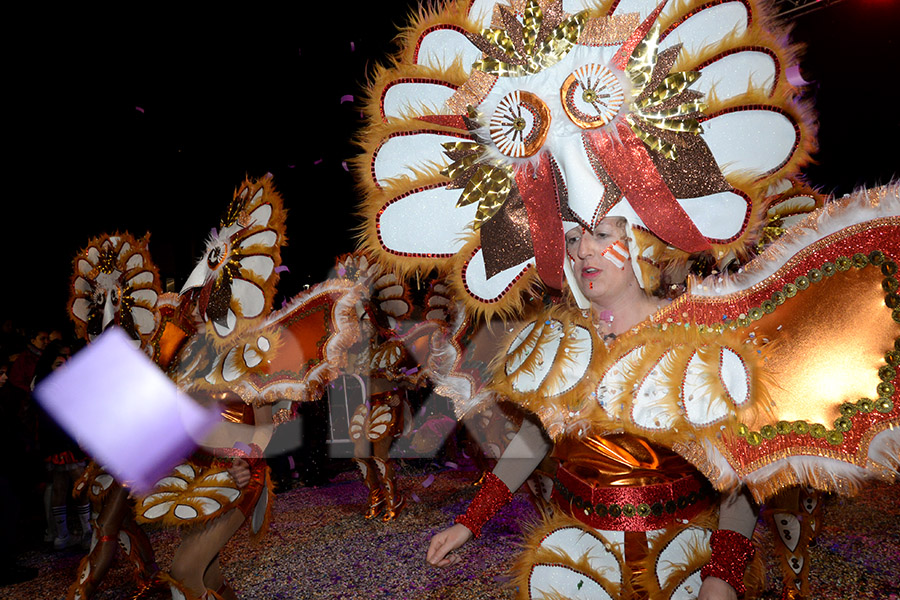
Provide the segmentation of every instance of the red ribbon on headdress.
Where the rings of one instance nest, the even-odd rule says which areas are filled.
[[[626,123],[617,123],[618,140],[608,134],[593,135],[585,134],[586,146],[624,195],[635,212],[651,232],[667,243],[679,249],[692,253],[711,249],[710,241],[703,236],[678,202],[662,178],[642,141],[637,138]]]
[[[562,289],[563,281],[563,261],[565,257],[564,234],[555,181],[548,156],[545,152],[541,156],[536,168],[531,163],[516,171],[515,180],[526,207],[538,274],[545,284],[555,289]]]

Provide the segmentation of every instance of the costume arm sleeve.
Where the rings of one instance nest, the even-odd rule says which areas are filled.
[[[545,436],[540,427],[529,420],[524,419],[518,432],[507,447],[496,464],[493,472],[513,493],[522,485],[551,450],[552,444]]]

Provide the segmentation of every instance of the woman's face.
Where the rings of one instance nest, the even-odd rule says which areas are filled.
[[[638,285],[631,266],[625,232],[625,220],[614,217],[603,219],[592,232],[579,227],[572,228],[566,234],[566,248],[578,286],[587,299],[602,306],[608,304],[610,300],[625,292],[631,285]]]

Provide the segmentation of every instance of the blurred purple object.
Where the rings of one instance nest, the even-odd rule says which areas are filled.
[[[803,76],[798,65],[794,65],[787,68],[785,72],[788,80],[793,86],[800,87],[809,85],[813,82],[806,81]]]
[[[186,394],[180,391],[146,355],[142,353],[121,329],[111,328],[45,379],[35,390],[35,396],[47,412],[97,461],[120,481],[125,482],[138,492],[146,492],[194,449],[220,418],[218,414],[200,406]]]

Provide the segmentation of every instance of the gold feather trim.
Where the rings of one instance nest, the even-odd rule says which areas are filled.
[[[523,537],[521,548],[511,569],[512,579],[509,584],[511,588],[518,590],[517,599],[530,600],[530,583],[532,569],[539,564],[558,564],[583,573],[599,584],[614,598],[618,598],[627,579],[624,574],[626,568],[620,545],[603,537],[599,532],[559,510],[551,511],[542,510],[536,520],[523,524]],[[616,581],[595,571],[590,565],[586,556],[571,556],[565,552],[554,552],[541,545],[548,536],[557,531],[568,528],[576,529],[600,541],[619,565],[619,580]]]
[[[159,325],[157,304],[162,294],[159,272],[150,255],[148,248],[150,233],[139,239],[127,232],[111,234],[104,234],[91,239],[73,260],[74,271],[71,280],[67,311],[78,336],[85,340],[92,339],[101,333],[102,323],[95,321],[104,309],[97,304],[99,293],[103,292],[119,296],[114,302],[120,324],[128,333],[140,340],[142,348],[147,348]],[[135,323],[133,312],[140,308],[152,316],[153,324],[143,328]],[[109,288],[110,283],[118,289]],[[100,302],[107,301],[104,295]]]
[[[512,579],[508,587],[517,591],[516,599],[529,600],[532,570],[538,565],[555,565],[577,572],[579,577],[599,584],[614,598],[645,597],[667,599],[708,561],[710,554],[708,543],[686,542],[686,552],[675,564],[662,559],[664,551],[689,528],[711,531],[718,527],[717,507],[710,507],[686,524],[678,524],[653,537],[647,555],[640,563],[637,569],[625,561],[621,544],[604,536],[603,532],[595,530],[561,511],[542,511],[536,521],[524,525],[522,548],[512,568]],[[618,581],[609,571],[615,567],[610,566],[601,573],[592,567],[587,555],[572,555],[565,548],[541,546],[552,533],[570,529],[595,539],[609,554],[608,558],[618,564]],[[747,597],[755,597],[764,583],[764,563],[758,552],[743,578],[748,591]],[[659,573],[667,571],[665,581],[659,581]],[[547,598],[565,598],[551,593]],[[699,589],[685,591],[697,594]],[[755,539],[757,547],[761,540]]]
[[[486,302],[479,301],[469,289],[464,279],[465,265],[480,248],[480,232],[474,232],[459,252],[451,259],[440,266],[445,273],[444,277],[457,299],[461,300],[467,313],[475,316],[477,320],[484,319],[488,321],[495,319],[505,321],[519,315],[536,296],[540,297],[540,282],[535,267],[528,267],[519,278],[510,283],[508,291],[497,299],[490,299]]]
[[[691,325],[649,322],[619,337],[608,349],[596,335],[588,319],[579,310],[566,307],[553,307],[532,322],[534,328],[514,350],[507,354],[525,327],[516,329],[502,346],[502,354],[495,359],[493,389],[537,416],[552,439],[566,434],[577,437],[621,431],[633,434],[669,448],[703,440],[714,444],[724,430],[732,430],[738,423],[754,416],[772,414],[764,389],[772,382],[762,372],[760,366],[765,359],[766,350],[745,342],[743,334],[729,330],[714,332]],[[556,356],[542,356],[541,348],[556,334],[551,327],[569,323],[563,332],[565,340],[577,325],[592,332],[591,354],[578,357],[584,363],[574,368],[562,342]],[[686,411],[685,382],[688,372],[698,384],[697,391],[714,400],[720,408],[720,416],[708,422],[694,422]],[[746,373],[747,393],[745,398],[732,399],[719,374],[721,352],[729,352],[733,360],[740,360]],[[546,372],[537,390],[523,389],[516,381],[516,374],[535,375],[539,366]],[[635,416],[648,406],[662,413],[667,422],[652,426]],[[650,406],[639,396],[651,376],[657,393]],[[576,383],[561,383],[574,372],[584,373]],[[540,362],[554,360],[554,365],[548,369]],[[615,388],[606,388],[614,382]]]
[[[241,336],[247,331],[256,327],[263,321],[271,310],[276,287],[280,276],[278,268],[281,264],[281,247],[286,244],[285,223],[287,214],[282,197],[269,176],[254,180],[247,178],[237,187],[225,213],[219,224],[220,231],[227,227],[250,219],[254,212],[268,206],[271,212],[266,222],[253,224],[241,231],[227,263],[222,268],[215,286],[230,285],[235,275],[257,287],[263,294],[263,306],[258,315],[247,317],[236,294],[230,290],[228,307],[236,318],[234,327],[224,336],[217,331],[212,320],[204,315],[205,333],[219,351],[225,351],[235,345],[234,339]],[[273,264],[272,270],[266,277],[262,277],[242,264],[240,260],[255,256],[262,256],[272,260]],[[244,247],[241,240],[248,240],[256,236],[270,233],[275,235],[275,243],[253,243]]]

